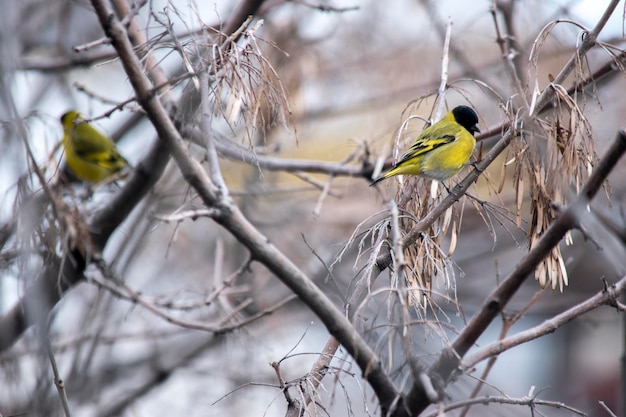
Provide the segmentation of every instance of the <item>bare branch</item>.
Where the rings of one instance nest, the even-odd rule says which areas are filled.
[[[608,175],[626,151],[626,131],[621,130],[618,134],[611,147],[586,183],[577,199],[562,212],[524,258],[517,265],[514,271],[489,295],[481,308],[472,318],[465,328],[454,341],[451,347],[447,348],[431,368],[431,374],[439,375],[445,382],[457,368],[460,360],[499,313],[534,269],[571,228],[576,226],[576,212],[587,205],[595,195]],[[419,396],[424,394],[415,392]]]
[[[125,34],[126,30],[116,18],[103,0],[92,0],[101,24],[118,52],[122,63],[136,94],[138,103],[143,107],[159,135],[160,140],[166,144],[186,180],[196,191],[206,206],[218,208],[223,213],[214,219],[233,234],[250,252],[254,258],[262,263],[299,296],[324,323],[331,334],[335,335],[354,358],[379,398],[381,403],[381,407],[385,410],[395,402],[398,394],[394,385],[388,376],[383,370],[377,357],[348,321],[319,289],[288,259],[257,230],[243,215],[230,199],[226,200],[209,180],[199,164],[190,157],[178,132],[157,97],[151,94],[151,83],[143,73],[129,41]]]
[[[481,397],[468,400],[455,402],[444,407],[439,411],[429,414],[428,417],[434,417],[439,416],[443,412],[451,411],[459,408],[474,405],[504,404],[529,406],[529,408],[533,409],[538,405],[545,406],[557,409],[565,409],[583,417],[587,415],[586,413],[568,405],[560,402],[544,400],[540,400],[534,397],[513,398],[509,397],[504,397],[488,396],[486,397]]]
[[[560,327],[580,316],[599,307],[608,305],[611,306],[615,305],[618,309],[622,310],[617,304],[617,299],[626,287],[626,277],[623,277],[620,281],[614,284],[590,298],[555,316],[534,327],[485,346],[463,360],[462,366],[465,370],[471,368],[481,361],[505,351],[528,341],[533,340],[547,334],[552,333]]]

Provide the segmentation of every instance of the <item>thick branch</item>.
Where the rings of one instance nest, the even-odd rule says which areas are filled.
[[[142,106],[158,133],[159,139],[166,144],[186,180],[196,191],[206,206],[218,209],[222,213],[214,218],[249,250],[253,257],[264,265],[291,289],[323,322],[331,334],[335,335],[342,344],[354,358],[379,398],[383,410],[389,409],[397,398],[397,390],[374,353],[348,321],[321,290],[280,251],[246,219],[231,199],[221,194],[217,188],[209,179],[199,163],[190,157],[180,135],[159,100],[152,92],[152,85],[144,73],[128,39],[123,25],[115,17],[104,0],[92,0],[101,24],[117,51],[125,71],[135,91],[138,103]]]
[[[600,188],[606,178],[626,151],[626,130],[620,130],[613,144],[587,181],[578,198],[561,213],[525,257],[521,260],[510,274],[487,298],[483,305],[470,321],[450,347],[444,350],[442,354],[430,369],[431,375],[436,375],[443,381],[447,381],[459,364],[461,359],[473,345],[504,307],[531,273],[559,242],[567,232],[577,225],[577,217],[580,210],[584,210]],[[430,404],[424,390],[416,383],[412,389],[407,400],[411,405],[409,409],[416,413],[422,410]]]
[[[83,273],[87,262],[83,253],[74,251],[62,260],[50,253],[44,268],[31,287],[27,288],[20,300],[12,309],[0,318],[0,352],[9,349],[22,334],[31,326],[42,322],[64,293],[84,278]],[[158,141],[134,170],[133,174],[122,190],[104,207],[93,218],[88,225],[95,254],[100,253],[106,245],[110,236],[159,178],[169,157],[168,150],[164,142]],[[231,18],[229,25],[238,28],[248,15],[246,14],[241,22]],[[150,68],[152,76],[159,80],[159,75],[154,72],[159,70],[156,65]],[[146,90],[145,96],[153,95],[152,90]],[[248,7],[241,13],[251,11]],[[247,4],[260,3],[256,2],[242,2]]]

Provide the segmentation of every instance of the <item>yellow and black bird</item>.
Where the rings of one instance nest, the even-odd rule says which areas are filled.
[[[93,183],[98,183],[112,176],[128,166],[128,162],[118,151],[113,141],[88,123],[83,115],[73,110],[64,114],[60,119],[64,130],[62,145],[65,155],[66,164],[70,171],[81,181]]]
[[[447,180],[457,174],[469,160],[475,146],[474,132],[481,132],[477,126],[478,116],[472,108],[467,106],[457,106],[439,121],[424,130],[417,138],[413,145],[405,152],[397,163],[389,170],[371,183],[373,185],[387,178],[397,175],[417,175],[441,181]]]

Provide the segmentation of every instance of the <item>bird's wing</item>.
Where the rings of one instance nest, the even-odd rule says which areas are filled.
[[[122,167],[128,163],[119,153],[112,142],[101,133],[91,126],[86,124],[78,125],[71,133],[70,138],[72,144],[73,150],[75,154],[85,161],[91,163],[107,168],[114,167]]]
[[[97,130],[90,126],[85,124],[83,124],[76,127],[70,134],[71,146],[72,144],[74,150],[78,155],[85,156],[91,154],[104,153],[108,152],[113,148],[113,144]]]
[[[456,132],[448,133],[436,132],[438,131],[428,132],[424,131],[411,147],[406,151],[400,159],[400,162],[408,160],[431,151],[436,148],[452,142],[456,139]]]

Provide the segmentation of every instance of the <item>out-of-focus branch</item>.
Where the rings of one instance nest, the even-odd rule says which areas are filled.
[[[134,167],[133,173],[123,188],[112,197],[111,201],[94,215],[89,225],[92,242],[99,253],[103,250],[111,234],[126,218],[139,202],[149,191],[159,179],[169,159],[167,149],[162,142],[157,141],[146,156]]]
[[[121,19],[129,19],[127,32],[130,42],[135,46],[149,44],[144,32],[140,29],[138,20],[132,15],[133,11],[126,0],[112,0],[112,5],[116,10]],[[173,105],[171,93],[168,82],[169,81],[165,73],[159,65],[159,62],[153,54],[147,54],[144,59],[144,67],[152,79],[155,85],[163,87],[154,93],[162,95],[161,99],[168,107]]]
[[[339,347],[339,343],[336,338],[331,336],[322,351],[313,365],[310,372],[305,377],[307,382],[304,386],[305,390],[301,398],[297,400],[293,397],[291,403],[288,407],[285,417],[300,417],[305,409],[311,404],[314,398],[312,394],[316,391],[330,368],[330,364],[336,352]]]
[[[448,87],[449,65],[449,56],[450,44],[452,29],[452,21],[451,19],[446,23],[446,28],[443,46],[440,81],[437,98],[437,106],[435,111],[434,120],[440,120],[444,113],[445,101],[445,94]]]
[[[53,254],[49,254],[44,268],[31,287],[27,288],[18,303],[8,312],[0,318],[0,352],[5,351],[31,326],[42,322],[63,294],[84,278],[83,272],[87,264],[84,254],[75,249],[63,259],[59,259]],[[131,177],[122,189],[111,199],[109,203],[96,213],[88,225],[94,253],[89,255],[97,258],[105,246],[111,234],[149,190],[159,178],[169,157],[168,148],[164,141],[157,141],[148,154],[135,168]],[[151,75],[155,79],[162,79],[157,65],[150,67]],[[154,90],[145,90],[145,96],[154,96]],[[241,23],[235,20],[229,25],[238,27]],[[124,4],[117,5],[124,11]],[[128,43],[130,50],[133,51],[132,44]],[[139,72],[144,70],[139,66]],[[143,40],[138,36],[137,41]]]
[[[227,34],[231,34],[235,33],[239,28],[246,20],[250,16],[254,16],[265,0],[243,0],[240,1],[222,30],[223,33]]]
[[[21,70],[29,70],[47,72],[60,72],[81,67],[89,67],[100,62],[114,59],[116,55],[108,50],[73,56],[65,55],[61,56],[43,57],[38,56],[24,57],[17,63],[17,68]]]
[[[596,45],[596,41],[599,34],[602,30],[610,17],[619,3],[619,0],[612,0],[605,10],[599,21],[592,31],[585,33],[583,37],[582,42],[572,57],[568,61],[557,75],[552,84],[562,85],[565,80],[575,68],[580,59],[592,48]],[[529,109],[529,113],[537,114],[536,109],[543,110],[554,97],[553,88],[546,88],[537,99],[535,104],[534,109]]]
[[[46,261],[46,266],[34,284],[26,290],[17,304],[8,312],[0,318],[0,353],[11,347],[24,331],[33,325],[44,325],[49,312],[60,299],[60,295],[75,283],[83,278],[82,273],[85,267],[82,255],[76,251],[67,256],[66,261],[62,263],[58,257],[52,256]]]
[[[155,363],[159,363],[159,367],[149,366],[149,373],[138,387],[131,387],[106,403],[102,410],[96,415],[99,417],[115,417],[125,414],[123,413],[139,399],[146,396],[155,389],[168,381],[169,377],[182,367],[183,367],[202,355],[207,350],[214,346],[217,340],[216,336],[211,334],[200,340],[182,346],[177,350],[177,355],[171,358],[148,358],[145,362]]]
[[[520,101],[520,104],[513,107],[517,108],[523,106],[528,108],[526,97],[520,76],[519,53],[513,49],[510,45],[511,34],[502,35],[496,11],[500,10],[504,16],[507,29],[511,30],[512,21],[513,2],[505,2],[494,0],[491,10],[492,20],[493,18],[496,34],[496,43],[499,45],[504,66],[515,92],[513,96],[516,101]]]
[[[445,43],[447,29],[447,25],[439,16],[437,6],[439,5],[436,1],[428,0],[421,0],[420,2],[424,7],[429,15],[429,19],[432,27],[439,36],[441,40]],[[468,59],[465,52],[452,43],[450,46],[450,50],[451,54],[454,58],[455,62],[459,64],[463,69],[463,73],[470,78],[480,78],[479,72],[471,63]]]
[[[200,76],[201,106],[201,128],[205,139],[204,144],[207,151],[206,157],[209,167],[210,180],[217,186],[220,194],[224,197],[228,190],[219,167],[219,161],[214,138],[211,134],[211,118],[212,114],[209,101],[210,97],[209,90],[209,78],[205,69]]]
[[[296,172],[304,172],[325,174],[337,176],[363,177],[369,179],[373,171],[373,165],[367,164],[363,164],[359,166],[345,164],[340,162],[288,159],[258,154],[249,149],[245,148],[234,143],[225,138],[217,138],[214,141],[216,149],[226,158],[262,168],[271,171]],[[196,143],[202,144],[206,140],[203,133],[196,129],[184,129],[182,133],[191,138]]]
[[[74,48],[74,52],[79,52],[76,54],[67,54],[51,56],[45,56],[37,55],[20,57],[16,65],[16,70],[28,70],[46,72],[60,72],[82,67],[91,67],[100,63],[112,60],[117,57],[117,53],[109,48],[101,50],[88,52],[82,48]],[[203,34],[204,28],[201,29],[177,32],[175,36],[179,39],[183,39]],[[128,14],[129,7],[126,2],[116,2],[114,5],[119,14],[124,18]],[[158,42],[168,42],[172,41],[172,36],[168,35],[163,35],[158,38]],[[147,45],[151,42],[141,43],[136,43],[134,39],[133,42],[137,47]],[[207,25],[217,31],[217,23]],[[133,19],[128,22],[132,25],[138,21],[133,15]],[[144,34],[138,30],[137,35],[144,37]],[[182,69],[180,68],[173,72],[176,73]],[[146,67],[150,69],[151,65]],[[236,24],[235,20],[232,25]]]
[[[527,55],[518,41],[517,43],[518,35],[515,29],[515,12],[516,2],[512,0],[493,0],[492,9],[492,13],[496,27],[497,37],[496,41],[500,46],[504,56],[505,54],[510,61],[515,73],[515,78],[519,81],[520,85],[526,84],[524,77],[526,71],[524,66],[526,61],[523,58]],[[506,33],[504,39],[500,31],[496,14],[499,11],[502,16]]]
[[[513,398],[509,396],[490,396],[474,398],[461,401],[457,401],[440,408],[437,412],[429,414],[425,417],[437,417],[443,415],[447,412],[456,410],[463,407],[467,407],[475,405],[503,404],[527,406],[533,411],[537,405],[548,407],[551,407],[557,410],[567,410],[582,417],[586,416],[587,414],[580,410],[561,402],[536,399],[538,398],[530,392],[527,396],[520,398]]]

